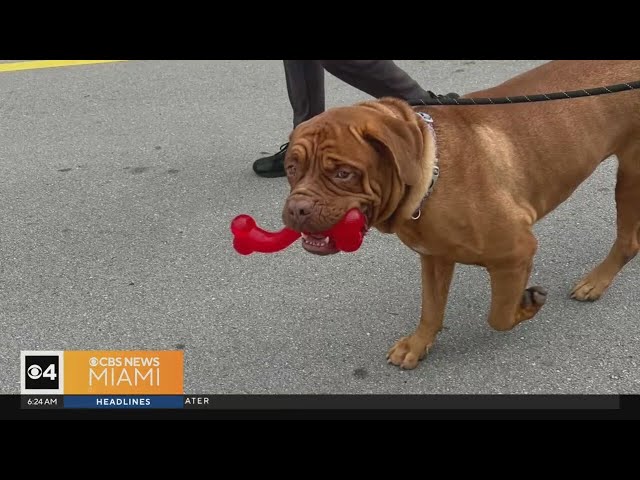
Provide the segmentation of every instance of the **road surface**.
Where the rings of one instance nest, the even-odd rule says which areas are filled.
[[[457,267],[443,330],[429,356],[413,371],[402,371],[386,363],[385,354],[394,341],[416,328],[420,305],[419,259],[394,237],[372,231],[358,253],[316,258],[296,246],[274,255],[241,257],[230,248],[229,220],[239,213],[252,214],[265,229],[281,228],[280,212],[287,189],[286,179],[260,179],[250,170],[253,159],[276,150],[289,136],[291,115],[280,61],[133,61],[125,62],[0,73],[0,393],[19,393],[19,351],[28,350],[185,349],[185,393],[640,393],[640,288],[640,262],[630,263],[601,301],[587,305],[568,299],[573,284],[609,251],[615,232],[615,158],[603,165],[571,198],[536,227],[540,247],[530,282],[549,289],[548,301],[536,318],[507,333],[492,331],[486,321],[489,304],[488,275],[478,267]],[[491,86],[543,62],[537,61],[412,61],[398,61],[430,91],[463,93]],[[369,97],[327,74],[327,106],[348,104]]]

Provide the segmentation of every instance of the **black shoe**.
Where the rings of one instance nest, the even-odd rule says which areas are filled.
[[[259,176],[267,178],[285,177],[286,175],[284,168],[284,159],[288,143],[286,143],[280,146],[280,151],[273,155],[256,160],[253,164],[253,171]]]

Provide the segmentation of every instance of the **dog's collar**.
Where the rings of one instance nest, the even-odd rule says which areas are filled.
[[[416,112],[426,123],[433,140],[435,152],[434,153],[434,163],[431,181],[425,195],[421,201],[418,207],[411,217],[414,220],[420,219],[421,211],[424,203],[431,194],[439,177],[438,155],[435,131],[433,127],[433,118],[428,114],[424,112]]]

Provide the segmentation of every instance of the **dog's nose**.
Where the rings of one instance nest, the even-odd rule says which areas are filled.
[[[313,208],[313,203],[310,199],[302,198],[297,199],[292,199],[289,203],[288,208],[288,212],[291,218],[295,220],[297,224],[301,224],[311,215]]]

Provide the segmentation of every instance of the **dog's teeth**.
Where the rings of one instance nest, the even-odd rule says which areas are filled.
[[[326,236],[323,241],[326,244],[328,244],[330,240],[328,236]]]

